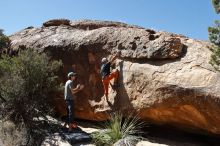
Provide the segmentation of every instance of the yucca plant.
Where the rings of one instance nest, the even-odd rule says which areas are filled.
[[[109,121],[107,121],[105,125],[104,124],[105,129],[98,132],[92,134],[93,139],[95,144],[98,146],[110,146],[112,145],[117,146],[121,145],[128,146],[132,146],[142,139],[144,139],[139,135],[142,134],[142,128],[146,125],[142,122],[141,122],[137,115],[135,116],[133,116],[131,115],[125,118],[123,118],[123,115],[119,112],[117,112],[113,114],[110,114],[110,118]]]

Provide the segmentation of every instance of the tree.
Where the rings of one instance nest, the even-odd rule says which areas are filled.
[[[10,39],[5,35],[4,35],[3,31],[5,30],[1,29],[0,30],[0,55],[3,51],[4,50],[5,50],[9,48],[10,46]]]
[[[4,54],[0,60],[0,94],[4,101],[0,106],[0,120],[4,120],[6,119],[12,121],[17,125],[24,124],[28,131],[28,135],[32,136],[38,132],[38,133],[42,134],[43,133],[38,131],[42,130],[39,123],[38,117],[41,117],[46,119],[46,115],[50,114],[53,109],[51,102],[50,98],[48,98],[52,91],[56,91],[59,86],[57,80],[56,72],[59,68],[61,66],[61,62],[55,61],[50,61],[49,57],[45,53],[40,54],[36,52],[31,49],[27,49],[29,50],[20,51],[18,56],[10,57]],[[28,145],[33,145],[33,143],[31,144]]]
[[[216,20],[214,26],[208,28],[209,35],[209,39],[213,45],[212,50],[213,54],[212,52],[210,63],[218,70],[220,70],[220,21],[218,20]],[[213,5],[216,11],[216,13],[220,13],[220,0],[212,0]]]
[[[3,31],[5,30],[1,29],[0,30],[0,36],[3,35]]]
[[[216,13],[220,13],[220,0],[212,0],[212,3],[215,9]]]

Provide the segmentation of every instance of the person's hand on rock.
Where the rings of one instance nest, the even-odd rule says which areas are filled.
[[[77,89],[80,89],[80,86],[82,85],[78,84],[77,87]]]
[[[84,89],[85,86],[84,85],[80,85],[79,91],[80,90]]]

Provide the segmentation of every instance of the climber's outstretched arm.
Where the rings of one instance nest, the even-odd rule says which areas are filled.
[[[112,63],[113,62],[120,56],[121,52],[119,51],[112,57],[111,58],[109,62]]]

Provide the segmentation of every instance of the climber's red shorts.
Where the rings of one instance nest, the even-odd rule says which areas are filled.
[[[109,75],[105,77],[104,78],[102,81],[103,83],[105,96],[107,97],[108,95],[108,91],[110,80],[115,79],[113,80],[117,81],[119,75],[119,71],[117,70],[113,72]]]

